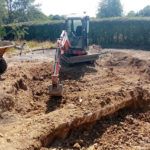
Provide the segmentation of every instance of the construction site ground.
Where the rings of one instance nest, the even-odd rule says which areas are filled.
[[[128,50],[104,49],[101,53],[99,60],[94,64],[80,64],[72,66],[62,66],[60,78],[64,87],[64,93],[62,98],[54,98],[50,97],[48,88],[51,83],[51,76],[52,62],[54,55],[54,50],[32,52],[18,56],[11,56],[10,54],[5,56],[9,66],[7,72],[0,78],[0,150],[61,150],[65,149],[98,150],[120,149],[127,150],[150,150],[150,63],[150,51]]]

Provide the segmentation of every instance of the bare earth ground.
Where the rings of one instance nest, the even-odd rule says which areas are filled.
[[[80,149],[87,150],[103,149],[146,150],[150,150],[150,84],[150,52],[143,51],[119,50],[104,50],[100,58],[95,65],[87,64],[89,65],[82,64],[69,67],[62,67],[61,79],[64,86],[64,94],[62,98],[50,98],[48,91],[48,87],[51,82],[51,68],[52,66],[50,62],[54,53],[50,52],[41,54],[30,54],[26,56],[18,56],[6,59],[9,63],[9,67],[7,71],[3,76],[0,82],[0,149],[5,150],[12,150],[19,149],[26,150],[39,149],[43,150],[58,149]],[[49,60],[47,56],[51,56]]]

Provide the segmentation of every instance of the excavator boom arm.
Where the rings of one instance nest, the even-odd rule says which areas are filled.
[[[54,63],[52,73],[52,84],[49,89],[50,89],[50,95],[53,96],[62,96],[62,90],[63,92],[62,85],[61,83],[60,85],[59,75],[61,66],[60,63],[61,55],[65,53],[65,52],[69,50],[70,44],[70,40],[69,42],[68,36],[66,31],[63,31],[60,37],[57,41],[57,47],[55,55]]]
[[[64,52],[68,51],[68,50],[71,45],[70,44],[70,40],[69,42],[68,36],[66,31],[62,31],[62,33],[60,37],[57,41],[57,47],[55,55],[55,60],[53,68],[52,79],[52,85],[56,86],[57,85],[59,84],[59,74],[61,65],[60,64],[60,59],[62,54],[64,54]]]

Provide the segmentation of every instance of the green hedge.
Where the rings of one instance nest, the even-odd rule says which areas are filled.
[[[109,18],[111,19],[95,20],[91,20],[90,25],[90,31],[89,35],[90,39],[90,44],[98,44],[102,46],[103,47],[137,47],[135,48],[141,47],[146,48],[150,48],[150,18],[130,18],[132,19],[124,18],[117,18],[113,19]],[[25,40],[40,40],[38,41],[50,40],[55,41],[59,36],[61,32],[64,28],[64,23],[65,22],[61,21],[59,22],[55,22],[36,24],[26,23],[28,24],[22,24],[19,26],[24,26],[28,27],[28,32],[29,34],[25,36]],[[8,33],[11,29],[11,25],[5,27],[7,32]],[[13,39],[13,36],[9,33],[6,38],[7,39]]]
[[[35,40],[40,41],[49,40],[54,41],[59,37],[62,30],[64,29],[65,25],[63,21],[54,21],[56,22],[40,23],[30,23],[18,24],[18,26],[23,27],[27,27],[27,32],[29,33],[25,35],[24,39],[27,40]],[[4,38],[7,40],[13,40],[14,38],[13,34],[11,34],[12,26],[14,25],[8,25],[6,26],[5,27],[7,33],[8,33],[6,37]]]
[[[41,40],[39,41],[48,40],[55,41],[60,36],[61,32],[64,28],[64,26],[63,22],[59,23],[61,22],[57,23],[51,23],[43,24],[42,26],[42,24],[34,26],[35,25],[29,26],[28,27],[28,32],[29,34],[25,36],[25,39],[28,40]]]
[[[116,19],[107,19],[96,21],[92,21],[90,24],[90,43],[93,43],[101,45],[104,47],[134,47],[138,48],[139,47],[146,48],[150,48],[150,18],[146,18],[140,19],[142,18],[129,19],[125,18],[123,19],[118,18]]]

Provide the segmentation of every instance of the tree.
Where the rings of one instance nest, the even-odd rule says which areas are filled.
[[[48,19],[48,17],[42,13],[39,9],[39,5],[35,5],[34,2],[36,0],[5,0],[7,8],[8,14],[7,23],[22,22],[32,21],[38,19],[36,20],[41,20],[45,19],[44,20]]]
[[[136,17],[137,16],[136,12],[132,11],[130,11],[127,15],[127,17]]]
[[[48,19],[49,18],[51,20],[64,20],[65,18],[65,16],[61,15],[63,16],[57,15],[49,15]]]
[[[0,40],[4,39],[3,38],[6,34],[5,30],[1,25],[0,28]]]
[[[30,9],[29,9],[27,14],[28,20],[29,21],[48,21],[49,20],[48,16],[47,16],[44,14],[38,9],[34,7],[30,7]]]
[[[0,0],[0,24],[2,24],[3,23],[5,18],[7,14],[6,5],[5,0]]]
[[[29,20],[28,16],[31,9],[36,9],[37,7],[38,6],[34,5],[34,0],[14,0],[13,4],[13,8],[14,20],[18,22],[25,22],[29,21]]]
[[[150,5],[149,5],[145,7],[141,10],[139,12],[137,15],[143,17],[149,17],[150,15]]]
[[[13,22],[13,6],[14,0],[5,0],[6,5],[7,9],[7,15],[8,13],[7,19],[8,24],[9,23]]]
[[[27,30],[29,29],[26,27],[21,26],[14,24],[12,26],[12,30],[7,34],[9,34],[13,35],[15,40],[20,40],[24,38],[26,34],[28,34]]]
[[[122,16],[123,9],[121,4],[120,0],[102,0],[99,5],[97,16],[98,18],[111,17],[117,17]]]
[[[48,17],[41,12],[39,8],[39,5],[36,5],[34,4],[35,0],[0,0],[0,24],[4,22],[5,23],[14,23],[21,22],[36,21],[36,20],[40,21],[42,20],[47,21],[48,19]]]

